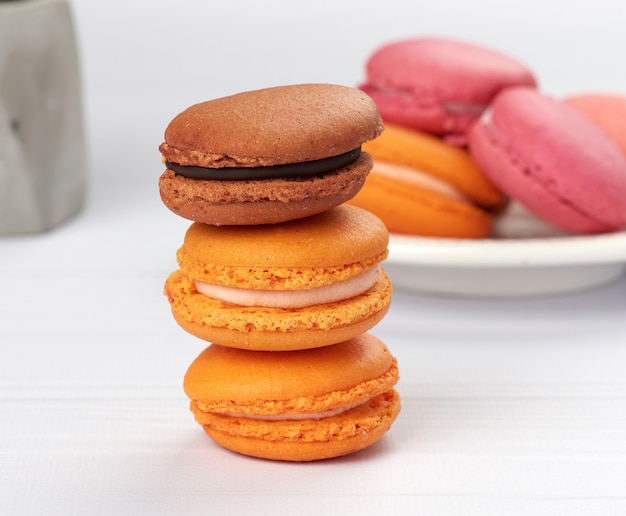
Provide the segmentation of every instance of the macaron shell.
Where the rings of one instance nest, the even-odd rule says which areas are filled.
[[[159,179],[159,190],[162,201],[173,213],[189,220],[208,224],[223,225],[273,224],[318,214],[351,199],[361,188],[372,166],[372,161],[369,155],[362,153],[355,163],[324,175],[306,178],[288,179],[271,179],[251,181],[217,181],[192,179],[177,175],[171,170],[166,170]]]
[[[500,207],[504,202],[504,196],[496,187],[481,171],[467,150],[450,145],[430,134],[386,122],[383,134],[375,140],[365,143],[363,147],[376,161],[380,160],[407,166],[429,174],[454,186],[478,205],[488,208]]]
[[[397,362],[394,357],[389,368],[378,376],[347,387],[343,390],[322,390],[320,381],[316,379],[312,382],[306,382],[304,390],[314,390],[320,394],[297,395],[288,391],[290,380],[279,385],[279,399],[267,397],[252,398],[252,392],[238,399],[237,393],[241,393],[242,388],[234,389],[235,394],[232,398],[213,399],[193,399],[192,411],[205,414],[226,415],[231,417],[274,418],[285,419],[286,415],[298,414],[300,419],[318,419],[325,413],[329,418],[330,413],[359,405],[390,390],[398,382],[399,376]],[[242,381],[240,375],[238,383],[245,385],[250,391],[257,391],[257,385],[249,377]],[[262,383],[272,378],[283,379],[285,366],[277,375],[263,378]],[[207,388],[203,388],[210,398],[219,397],[219,390],[214,392]],[[294,388],[302,387],[305,382],[299,379],[292,384]],[[345,370],[339,373],[345,377],[346,370],[356,370],[353,365],[347,365]],[[334,346],[311,349],[305,351],[331,350]],[[246,353],[266,354],[271,352],[257,352],[234,350]],[[291,352],[287,351],[280,352],[280,356],[289,353],[300,353],[303,350]],[[321,416],[311,418],[311,414],[316,414]],[[209,347],[224,347],[213,345]],[[207,379],[205,374],[201,379]],[[204,424],[208,421],[198,421]],[[294,396],[287,399],[281,398]],[[229,350],[233,348],[223,348]]]
[[[474,125],[469,135],[470,151],[480,167],[500,189],[522,204],[532,213],[565,231],[576,233],[595,233],[616,230],[626,225],[626,160],[617,147],[604,133],[587,118],[571,106],[529,88],[511,88],[496,97],[487,116]]]
[[[303,349],[331,345],[354,337],[374,327],[388,311],[392,294],[391,282],[383,270],[379,280],[372,288],[360,295],[343,301],[290,310],[277,308],[247,307],[226,304],[198,293],[191,279],[179,270],[170,275],[165,284],[165,293],[170,301],[173,317],[184,330],[201,339],[218,344],[242,349],[279,351]]]
[[[567,97],[562,100],[578,110],[588,117],[605,132],[620,149],[622,153],[626,156],[626,96],[612,93],[585,93]]]
[[[315,216],[274,225],[252,226],[216,226],[194,223],[187,230],[182,248],[177,253],[178,265],[193,279],[221,285],[260,289],[306,289],[338,282],[355,276],[374,266],[387,256],[388,231],[383,222],[373,214],[357,207],[344,204]]]
[[[204,349],[189,366],[184,378],[184,391],[190,399],[221,402],[227,407],[230,401],[240,404],[264,400],[280,402],[302,397],[317,398],[334,392],[345,391],[365,382],[381,377],[390,370],[394,361],[386,345],[374,335],[364,333],[352,339],[340,342],[334,346],[298,351],[285,351],[279,355],[267,352],[252,352],[212,345]],[[307,405],[299,411],[314,412],[315,407]],[[353,399],[343,399],[343,403],[352,403]]]
[[[374,168],[362,190],[349,203],[370,211],[382,219],[391,233],[448,238],[484,238],[488,236],[493,222],[492,215],[472,205],[411,184],[378,174]]]
[[[359,147],[364,142],[377,136],[384,129],[376,106],[367,95],[355,88],[330,84],[302,84],[275,87],[245,92],[197,104],[186,109],[172,120],[165,131],[165,144],[160,147],[167,160],[186,166],[190,165],[220,167],[231,166],[262,166],[309,161],[339,155]]]
[[[221,423],[204,424],[203,429],[215,442],[229,450],[246,455],[265,459],[289,461],[309,461],[329,459],[357,452],[374,444],[388,431],[400,412],[400,397],[396,390],[392,389],[362,405],[336,416],[319,420],[312,420],[297,422],[283,421],[261,422],[240,418],[219,418]]]
[[[451,39],[426,37],[396,41],[382,47],[372,54],[367,63],[367,82],[360,88],[373,98],[378,107],[383,120],[441,135],[463,135],[471,124],[500,90],[517,85],[536,86],[534,74],[521,62],[500,52],[470,43]]]

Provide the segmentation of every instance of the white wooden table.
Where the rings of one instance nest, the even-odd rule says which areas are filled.
[[[414,506],[426,514],[619,514],[626,509],[626,280],[586,293],[554,298],[499,301],[424,297],[396,290],[390,313],[374,330],[399,359],[403,410],[392,430],[378,444],[358,455],[316,464],[284,464],[245,458],[216,447],[193,421],[181,385],[185,369],[205,344],[177,327],[161,289],[165,277],[175,266],[174,255],[187,224],[166,212],[151,181],[126,181],[123,188],[103,179],[93,185],[93,197],[84,215],[48,234],[0,240],[0,491],[0,514],[197,514],[240,514],[255,509],[264,514],[298,509],[298,514],[401,511]]]

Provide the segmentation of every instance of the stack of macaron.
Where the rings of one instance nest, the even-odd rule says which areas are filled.
[[[274,460],[307,461],[336,457],[364,449],[379,440],[388,430],[400,411],[397,362],[383,342],[368,332],[385,316],[391,300],[392,286],[380,263],[387,257],[388,229],[373,213],[345,203],[360,190],[372,166],[372,158],[360,149],[362,144],[379,136],[384,127],[374,102],[358,89],[330,84],[302,84],[249,91],[193,105],[170,121],[160,148],[166,168],[159,181],[160,196],[168,209],[192,222],[177,253],[179,268],[167,278],[164,289],[176,322],[185,330],[208,344],[188,369],[183,383],[194,417],[212,439],[225,448],[246,455]]]
[[[378,214],[392,232],[424,236],[470,238],[531,236],[533,232],[547,235],[602,233],[626,228],[626,121],[624,117],[626,101],[622,95],[580,95],[558,100],[542,92],[535,76],[528,66],[506,54],[468,42],[436,37],[418,37],[393,42],[381,47],[370,56],[366,65],[366,79],[360,88],[374,100],[387,128],[379,139],[362,147],[374,157],[374,167],[365,185],[351,202]],[[523,213],[530,224],[520,229],[506,224],[510,214]]]

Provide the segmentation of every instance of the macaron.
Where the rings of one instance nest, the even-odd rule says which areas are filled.
[[[260,351],[246,351],[214,345],[207,347],[190,365],[184,379],[184,391],[191,401],[190,407],[196,420],[216,443],[235,452],[260,458],[289,461],[311,461],[336,457],[359,451],[377,442],[390,428],[400,410],[400,397],[394,386],[398,380],[397,362],[383,342],[367,333],[341,343],[322,348],[277,353]]]
[[[168,277],[164,290],[169,300],[174,318],[183,329],[200,338],[216,344],[244,349],[282,351],[324,346],[347,340],[370,329],[381,320],[389,308],[392,290],[391,284],[380,264],[387,256],[388,232],[383,222],[376,216],[357,207],[343,204],[317,215],[273,225],[233,226],[219,226],[197,223],[191,225],[177,254],[179,269]]]
[[[626,159],[617,146],[602,130],[587,117],[568,104],[531,88],[508,88],[495,98],[488,111],[472,128],[469,134],[470,152],[483,172],[505,193],[519,202],[534,215],[568,233],[589,234],[613,231],[626,227]]]
[[[626,156],[626,96],[615,93],[580,93],[575,95],[567,96],[563,100],[587,116],[607,134]]]
[[[478,118],[498,92],[509,87],[522,85],[535,87],[537,82],[533,73],[526,65],[514,58],[498,51],[471,43],[453,39],[432,37],[420,37],[400,40],[384,45],[371,55],[366,64],[366,81],[359,87],[373,98],[384,121],[395,123],[441,136],[458,145],[465,145],[468,127]]]
[[[523,205],[514,200],[510,200],[507,204],[504,210],[495,217],[491,232],[490,237],[496,239],[507,239],[550,238],[568,236],[568,234],[529,212]]]
[[[383,220],[390,232],[423,236],[461,238],[483,238],[489,235],[494,215],[505,203],[505,196],[484,175],[466,150],[449,144],[431,134],[386,122],[384,133],[376,140],[366,143],[363,147],[374,158],[374,166],[363,187],[349,203],[373,212]]]
[[[244,92],[193,105],[176,116],[165,129],[165,141],[159,146],[166,168],[159,181],[160,198],[171,211],[189,220],[216,225],[242,225],[278,223],[319,213],[347,201],[360,189],[371,168],[371,158],[360,150],[362,143],[378,136],[383,130],[382,122],[374,102],[363,92],[351,87],[328,84],[299,84]]]

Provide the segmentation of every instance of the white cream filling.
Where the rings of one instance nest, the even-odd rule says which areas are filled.
[[[478,104],[439,100],[437,95],[432,94],[427,96],[422,93],[419,96],[420,104],[424,104],[425,98],[430,101],[428,107],[435,105],[441,106],[445,112],[454,115],[462,115],[479,116],[489,106],[486,104]],[[369,85],[380,93],[404,99],[416,99],[416,93],[411,91],[401,89],[397,89],[378,84],[371,81]]]
[[[488,105],[486,104],[467,104],[455,102],[443,102],[442,104],[444,108],[448,113],[455,114],[464,115],[479,116],[487,109]]]
[[[195,281],[197,291],[209,297],[240,306],[253,306],[283,308],[296,308],[329,303],[351,298],[368,290],[378,281],[380,274],[378,265],[355,277],[329,285],[305,290],[253,290],[212,284],[200,281]]]
[[[388,162],[380,160],[375,160],[374,172],[394,180],[399,181],[435,192],[450,198],[465,202],[469,201],[468,197],[459,190],[451,185],[429,174],[414,168],[403,165]]]
[[[367,398],[366,400],[329,410],[311,413],[298,413],[288,414],[266,415],[254,415],[235,413],[220,413],[220,415],[239,418],[244,418],[267,421],[274,421],[293,420],[297,421],[304,420],[319,420],[324,418],[336,416],[353,408],[363,405],[369,401]]]

